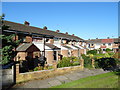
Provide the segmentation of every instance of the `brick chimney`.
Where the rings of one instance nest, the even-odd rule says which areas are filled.
[[[68,34],[68,32],[64,33],[67,34]]]
[[[74,34],[71,35],[74,36]]]
[[[59,31],[61,30],[56,30],[57,33],[61,32]]]
[[[48,28],[45,26],[42,28],[46,30]]]
[[[24,24],[25,25],[29,26],[31,24],[27,21],[25,21]]]

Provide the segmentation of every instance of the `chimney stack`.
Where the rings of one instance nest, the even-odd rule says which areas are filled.
[[[106,38],[109,39],[109,37]]]
[[[74,34],[71,35],[74,36]]]
[[[48,28],[45,26],[42,28],[46,30]]]
[[[61,32],[59,31],[61,30],[56,30],[57,33]]]
[[[68,32],[64,33],[67,34],[68,34]]]
[[[97,37],[96,39],[98,39]]]
[[[25,21],[24,24],[25,25],[29,26],[31,24],[27,21]]]

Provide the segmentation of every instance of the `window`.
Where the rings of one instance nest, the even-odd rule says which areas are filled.
[[[105,45],[105,43],[102,44]]]
[[[68,53],[69,57],[71,55],[71,51],[69,49]]]
[[[103,51],[106,51],[106,49],[103,49]]]
[[[91,46],[94,46],[94,44],[91,44]]]
[[[88,44],[88,47],[90,47],[90,44]]]
[[[108,43],[109,46],[111,46],[111,43]]]
[[[57,56],[55,55],[57,55],[55,50],[53,53],[54,60],[57,60]]]
[[[50,41],[48,40],[50,39],[46,39],[46,42]]]

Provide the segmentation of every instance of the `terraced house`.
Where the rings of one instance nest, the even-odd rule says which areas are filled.
[[[119,48],[119,45],[118,45],[120,41],[120,38],[109,38],[109,37],[106,39],[101,39],[95,38],[97,39],[92,39],[86,40],[86,45],[87,43],[86,47],[90,50],[97,49],[101,48],[104,53],[107,48],[114,50],[112,51],[114,52],[118,52]]]
[[[49,30],[48,30],[46,26],[42,28],[41,28],[30,26],[30,23],[26,21],[22,24],[14,22],[8,21],[3,21],[3,25],[8,26],[10,27],[8,29],[3,31],[3,33],[8,34],[15,34],[15,40],[21,40],[22,42],[16,49],[16,51],[18,51],[17,55],[15,59],[15,60],[20,61],[26,60],[27,55],[28,56],[32,59],[36,57],[36,56],[39,57],[42,55],[43,55],[47,58],[47,62],[48,64],[52,64],[52,63],[61,59],[63,58],[61,57],[66,57],[73,56],[80,57],[81,54],[85,54],[86,52],[86,47],[84,40],[78,37],[73,34],[74,35],[69,35],[68,32],[64,33],[61,33],[60,30],[53,31]]]

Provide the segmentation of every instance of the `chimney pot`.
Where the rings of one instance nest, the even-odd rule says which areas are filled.
[[[46,30],[48,28],[45,26],[42,28]]]
[[[60,30],[56,30],[56,32],[60,32]]]
[[[96,39],[98,39],[97,37]]]
[[[26,22],[25,20],[24,25],[28,25],[29,27],[30,24],[27,20]]]
[[[68,32],[64,33],[67,34],[68,34]]]
[[[74,34],[71,35],[74,36]]]

